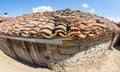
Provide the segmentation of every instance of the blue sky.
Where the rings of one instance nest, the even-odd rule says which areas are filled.
[[[44,8],[49,6],[48,10],[50,7],[53,10],[63,9],[68,8],[80,10],[86,12],[93,13],[101,16],[120,20],[120,0],[0,0],[0,16],[2,16],[4,12],[8,12],[10,14],[8,15],[12,17],[16,17],[16,16],[28,13],[32,13],[33,12],[33,8],[36,9],[41,10],[39,9],[42,5],[42,8],[44,5]]]

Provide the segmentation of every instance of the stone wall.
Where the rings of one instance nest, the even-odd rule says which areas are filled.
[[[110,49],[110,46],[112,42],[112,38],[113,34],[106,34],[106,35],[94,38],[95,39],[88,39],[79,41],[77,44],[69,46],[63,46],[51,45],[47,45],[46,50],[46,51],[50,58],[49,57],[48,64],[49,68],[50,68],[56,72],[75,72],[70,70],[73,68],[75,69],[77,66],[78,65],[82,62],[83,59],[84,61],[84,58],[89,57],[90,57],[95,54],[96,54],[100,51],[103,52],[107,50],[109,47]]]

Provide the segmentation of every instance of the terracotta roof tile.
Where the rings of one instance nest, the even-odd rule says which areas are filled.
[[[82,38],[98,36],[108,32],[116,32],[120,31],[120,28],[115,25],[116,24],[110,21],[109,20],[97,15],[88,13],[82,12],[78,10],[56,10],[58,11],[48,12],[39,13],[27,14],[22,15],[24,16],[19,16],[15,18],[10,18],[0,17],[0,33],[3,34],[11,35],[16,36],[32,37],[36,37],[41,38],[39,37],[46,38],[63,37]]]

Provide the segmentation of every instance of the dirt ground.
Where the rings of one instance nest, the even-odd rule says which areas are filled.
[[[115,49],[113,50],[109,50],[104,53],[103,54],[103,55],[97,58],[97,59],[90,62],[90,63],[92,63],[87,65],[87,63],[82,65],[78,66],[78,69],[73,72],[120,72],[120,51],[119,51]],[[0,72],[50,72],[52,71],[46,68],[36,68],[28,66],[13,59],[9,57],[2,52],[0,50]]]
[[[46,68],[36,68],[26,65],[15,60],[11,58],[6,55],[1,51],[0,52],[0,72],[52,72]]]

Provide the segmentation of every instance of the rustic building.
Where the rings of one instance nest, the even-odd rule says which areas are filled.
[[[35,13],[31,14],[26,14],[22,16],[19,16],[14,19],[12,18],[4,18],[0,20],[0,49],[6,54],[14,58],[16,58],[21,59],[30,63],[33,64],[44,67],[47,67],[57,72],[62,72],[66,72],[70,71],[71,68],[75,68],[78,64],[80,64],[82,59],[86,57],[88,57],[99,52],[100,51],[105,51],[113,46],[115,40],[118,35],[119,29],[115,24],[104,18],[93,14],[86,13],[76,10],[64,9],[66,10],[59,10],[52,12]]]

